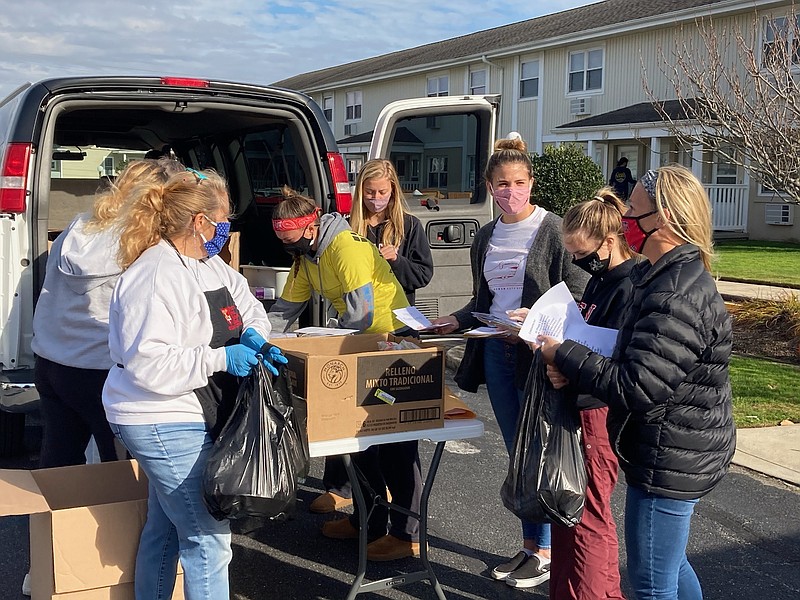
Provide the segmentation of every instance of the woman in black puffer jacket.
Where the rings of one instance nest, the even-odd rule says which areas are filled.
[[[551,338],[541,338],[543,357],[584,393],[591,394],[609,404],[609,434],[627,481],[625,532],[629,575],[637,599],[668,598],[691,600],[703,598],[699,582],[685,554],[694,504],[724,477],[734,452],[735,438],[728,367],[731,348],[731,322],[709,270],[712,254],[710,204],[702,185],[685,167],[668,166],[645,173],[633,191],[624,223],[627,243],[648,258],[632,270],[633,292],[612,358],[605,358],[568,339],[561,344]]]

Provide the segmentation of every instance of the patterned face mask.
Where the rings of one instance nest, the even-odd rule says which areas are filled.
[[[215,226],[215,236],[210,240],[206,239],[201,231],[200,234],[205,249],[209,257],[212,257],[220,253],[226,242],[230,234],[230,222],[224,222],[218,223],[213,221],[205,215],[203,215],[208,222]]]

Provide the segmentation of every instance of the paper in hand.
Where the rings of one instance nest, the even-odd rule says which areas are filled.
[[[616,329],[593,326],[586,323],[566,284],[561,282],[543,294],[531,308],[522,326],[519,337],[527,341],[536,343],[539,335],[549,336],[563,342],[566,338],[575,341],[608,358],[612,355],[618,333]]]
[[[405,308],[395,309],[393,311],[397,319],[412,329],[418,331],[424,331],[438,328],[414,306],[410,306]]]

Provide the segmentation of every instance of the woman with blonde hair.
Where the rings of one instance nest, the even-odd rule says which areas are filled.
[[[161,184],[172,174],[183,170],[183,165],[173,160],[134,160],[96,197],[92,213],[80,213],[56,239],[49,251],[44,282],[34,313],[32,347],[36,356],[35,383],[40,396],[43,422],[43,436],[39,467],[44,468],[83,464],[88,443],[93,436],[101,461],[116,460],[114,437],[109,427],[102,405],[102,388],[112,364],[108,347],[108,312],[110,297],[122,269],[117,262],[118,234],[114,228],[118,212],[124,203],[130,200],[135,189],[142,183]]]
[[[518,134],[511,134],[508,139],[497,140],[484,174],[487,189],[502,215],[478,230],[470,250],[474,294],[468,304],[451,315],[437,318],[432,322],[445,334],[460,329],[471,329],[481,324],[473,315],[474,311],[507,317],[510,311],[529,307],[548,289],[564,280],[575,298],[579,297],[589,276],[570,262],[571,258],[563,246],[560,217],[532,203],[533,167],[526,144]],[[524,399],[524,388],[532,357],[530,350],[515,334],[502,337],[468,340],[455,380],[462,389],[473,392],[485,382],[496,419],[508,451],[513,447],[517,422]],[[514,587],[534,587],[550,578],[550,524],[522,521],[523,546],[516,555],[493,568],[491,576]]]
[[[273,211],[273,227],[287,252],[295,258],[293,268],[285,284],[281,297],[270,309],[269,316],[276,329],[285,330],[299,316],[314,293],[325,298],[337,312],[339,326],[365,333],[388,333],[403,334],[410,330],[392,314],[394,309],[408,307],[408,301],[397,279],[374,245],[353,231],[344,217],[337,213],[320,214],[314,200],[285,187],[282,200]],[[388,487],[393,503],[409,511],[419,512],[422,488],[417,440],[406,442],[378,445],[353,455],[353,460],[374,492],[386,500]],[[373,540],[367,547],[367,559],[375,561],[387,561],[420,555],[419,521],[406,513],[388,509],[381,503],[374,503],[369,512],[367,536]],[[358,539],[360,532],[357,506],[354,515],[324,523],[322,533],[327,537],[337,539]],[[327,499],[334,500],[330,494],[323,494],[318,505]],[[315,512],[330,512],[341,506],[332,506],[330,510],[319,510]]]
[[[633,289],[612,357],[604,357],[575,342],[541,337],[543,359],[554,366],[550,379],[557,388],[566,380],[580,392],[590,394],[609,405],[609,437],[627,481],[625,532],[629,577],[637,599],[666,598],[701,599],[702,593],[698,577],[687,560],[686,551],[692,514],[698,500],[713,489],[726,474],[736,445],[728,367],[731,349],[731,322],[709,269],[713,255],[710,203],[701,182],[685,167],[670,165],[646,172],[634,187],[623,223],[626,242],[647,259],[633,268],[630,276]]]
[[[588,483],[586,487],[585,507],[581,521],[574,528],[556,524],[551,527],[552,546],[549,597],[553,600],[623,599],[620,582],[617,533],[611,509],[611,496],[618,477],[618,463],[610,445],[606,423],[609,408],[599,399],[567,388],[565,396],[578,410],[581,427],[581,437]],[[609,186],[598,191],[594,196],[571,207],[563,217],[562,228],[565,249],[573,256],[572,262],[591,276],[578,305],[586,321],[591,325],[616,329],[622,324],[625,307],[632,295],[633,287],[629,276],[637,261],[623,236],[622,217],[627,208]]]
[[[403,288],[410,304],[414,304],[416,290],[428,285],[433,275],[433,261],[429,243],[419,219],[407,212],[403,194],[395,168],[388,159],[373,159],[364,164],[358,175],[350,218],[350,225],[355,232],[371,241],[377,246],[382,257],[388,262],[395,276]]]
[[[229,597],[228,566],[232,555],[229,521],[215,521],[203,504],[202,475],[214,438],[228,416],[238,388],[237,377],[247,376],[260,359],[286,363],[286,359],[264,341],[271,329],[262,304],[250,293],[246,279],[217,256],[228,237],[230,204],[225,180],[215,172],[187,170],[171,176],[165,183],[143,183],[120,217],[119,263],[125,268],[112,295],[109,316],[109,345],[113,366],[103,389],[103,404],[113,431],[141,466],[149,481],[148,514],[141,535],[135,570],[136,598],[169,598],[174,587],[178,559],[184,568],[184,592],[187,599],[225,600]]]

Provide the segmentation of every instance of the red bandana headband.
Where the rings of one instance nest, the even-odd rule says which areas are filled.
[[[319,209],[315,209],[314,212],[307,215],[295,218],[279,219],[273,219],[272,223],[275,231],[288,231],[300,229],[303,229],[317,220]]]

